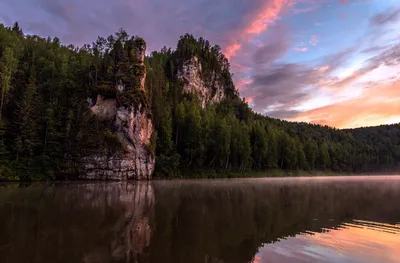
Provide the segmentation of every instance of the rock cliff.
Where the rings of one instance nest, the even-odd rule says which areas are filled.
[[[194,56],[192,58],[183,63],[182,68],[178,72],[178,79],[182,80],[184,84],[184,89],[182,90],[186,93],[192,93],[197,94],[201,102],[203,108],[207,105],[213,103],[220,102],[224,97],[224,90],[223,86],[219,84],[218,74],[212,72],[211,76],[207,79],[203,76],[203,72],[201,63],[199,61],[198,57]]]
[[[122,103],[120,98],[133,93],[137,87],[128,86],[122,81],[118,81],[115,87],[117,94],[117,98],[107,99],[100,95],[97,98],[95,105],[91,107],[91,112],[101,119],[110,120],[117,136],[122,145],[123,150],[113,154],[103,153],[88,157],[85,160],[86,173],[85,178],[90,179],[102,179],[119,180],[134,179],[138,180],[145,179],[151,179],[155,163],[154,157],[149,148],[153,128],[149,110],[143,102],[136,102],[126,103],[126,100]],[[136,66],[143,69],[141,73],[136,78],[139,83],[140,91],[135,93],[145,95],[145,84],[146,72],[144,64],[145,47],[144,44],[136,47]]]

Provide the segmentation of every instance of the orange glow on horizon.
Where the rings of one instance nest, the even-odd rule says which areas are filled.
[[[306,111],[299,113],[296,117],[289,119],[292,121],[303,121],[340,128],[350,128],[366,126],[372,126],[379,125],[383,123],[388,123],[389,119],[394,121],[400,119],[400,81],[397,81],[391,84],[388,84],[367,89],[361,96],[334,104]]]

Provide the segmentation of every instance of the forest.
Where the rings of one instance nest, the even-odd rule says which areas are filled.
[[[186,34],[182,36],[174,49],[165,47],[146,56],[146,95],[138,89],[129,93],[122,101],[144,105],[149,108],[154,130],[150,147],[156,159],[154,177],[193,177],[210,173],[214,177],[262,171],[331,171],[341,173],[383,173],[400,171],[400,124],[341,130],[326,126],[304,123],[295,123],[272,118],[255,113],[240,95],[233,82],[229,62],[218,45],[212,45],[205,39]],[[94,43],[80,47],[62,45],[58,38],[44,38],[34,35],[27,36],[16,22],[13,27],[0,26],[0,180],[38,180],[73,179],[82,172],[81,159],[92,153],[106,150],[119,151],[118,141],[108,123],[91,114],[88,101],[95,99],[98,94],[107,97],[116,97],[115,80],[122,77],[125,82],[136,83],[135,73],[145,69],[130,66],[130,51],[134,45],[146,43],[138,36],[130,36],[122,29],[107,38],[99,37]],[[211,90],[215,89],[215,75],[219,86],[224,88],[223,100],[217,103],[210,103],[203,108],[197,95],[183,92],[184,85],[178,73],[184,63],[196,55],[202,65],[202,77]]]

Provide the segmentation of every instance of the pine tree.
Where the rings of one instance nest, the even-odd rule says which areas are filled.
[[[16,105],[16,109],[14,113],[15,117],[14,122],[14,130],[17,131],[16,141],[17,159],[22,154],[29,158],[33,158],[36,150],[40,143],[38,136],[38,102],[38,95],[36,87],[36,81],[35,74],[36,73],[32,72],[30,77],[28,86],[24,88],[20,97]]]
[[[1,121],[3,115],[4,105],[6,101],[6,98],[8,94],[12,87],[11,83],[12,77],[16,69],[18,60],[15,57],[12,49],[8,47],[6,47],[3,52],[2,56],[0,58],[0,82],[1,90],[0,113],[0,119]]]

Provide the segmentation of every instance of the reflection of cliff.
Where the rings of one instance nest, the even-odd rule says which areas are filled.
[[[118,262],[137,262],[138,258],[144,254],[146,249],[149,245],[152,233],[151,225],[153,221],[154,209],[154,196],[152,184],[147,182],[134,184],[118,183],[102,183],[80,184],[56,187],[50,186],[33,186],[21,189],[3,189],[0,193],[0,200],[13,205],[12,211],[0,205],[0,248],[4,246],[5,250],[0,250],[1,262],[83,262],[87,263]],[[14,253],[17,251],[24,251],[24,253]]]
[[[112,257],[114,261],[133,262],[137,262],[139,256],[145,253],[145,248],[149,246],[151,237],[150,217],[153,213],[154,195],[152,187],[149,183],[143,184],[129,185],[128,188],[129,195],[126,195],[127,199],[122,201],[127,205],[127,210],[125,214],[125,219],[120,221],[116,226],[114,235],[115,237],[111,245]]]

